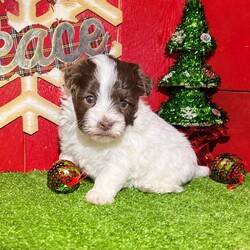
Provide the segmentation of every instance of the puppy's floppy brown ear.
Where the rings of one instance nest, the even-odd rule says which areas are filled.
[[[72,78],[70,77],[72,74],[72,67],[75,65],[71,65],[69,66],[68,66],[62,69],[63,75],[64,83],[63,87],[65,88],[66,86],[67,90],[68,88],[69,90],[72,83]]]
[[[68,88],[69,90],[73,88],[75,81],[76,83],[76,79],[80,77],[80,73],[79,69],[81,64],[83,64],[83,60],[85,61],[87,59],[82,59],[74,64],[73,64],[62,69],[62,71],[64,74],[64,87]]]
[[[81,85],[88,80],[86,79],[93,76],[91,76],[89,75],[93,74],[93,73],[95,66],[93,62],[87,58],[82,58],[74,64],[71,65],[67,67],[62,70],[64,74],[64,88],[66,88],[72,92],[73,90],[78,89],[79,89],[80,85]]]
[[[137,86],[140,91],[140,95],[143,96],[149,96],[152,90],[154,83],[153,79],[145,75],[142,70],[139,66],[140,65],[135,64],[134,67],[135,70],[137,75],[138,75],[138,79]]]
[[[64,81],[64,85],[62,86],[64,90],[64,92],[67,96],[71,96],[75,97],[77,94],[79,90],[79,84],[81,77],[81,72],[80,68],[83,63],[84,65],[84,62],[82,62],[87,60],[84,58],[73,64],[62,69]]]

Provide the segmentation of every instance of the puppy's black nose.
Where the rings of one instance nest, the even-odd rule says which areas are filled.
[[[106,120],[104,120],[99,123],[99,127],[104,131],[106,131],[110,130],[113,125],[113,122],[110,122]]]

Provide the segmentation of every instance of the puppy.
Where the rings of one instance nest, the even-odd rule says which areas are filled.
[[[185,136],[172,126],[164,121],[149,108],[140,97],[150,94],[153,83],[152,79],[144,75],[140,68],[135,64],[123,62],[106,55],[99,55],[88,59],[82,60],[66,69],[64,75],[65,85],[64,96],[62,97],[59,130],[61,151],[60,158],[70,160],[79,165],[82,170],[86,171],[94,181],[94,186],[87,194],[85,198],[87,202],[94,204],[103,204],[112,203],[117,193],[124,187],[134,187],[144,192],[162,193],[179,192],[183,191],[183,185],[196,177],[206,176],[210,173],[207,167],[198,166],[196,156]]]

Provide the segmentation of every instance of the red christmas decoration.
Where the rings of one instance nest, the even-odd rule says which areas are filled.
[[[237,187],[241,184],[243,183],[245,175],[245,163],[236,155],[228,153],[224,153],[226,154],[221,154],[216,156],[213,161],[211,167],[210,165],[211,172],[210,177],[218,182],[228,184],[227,187],[229,189],[233,189]]]
[[[65,193],[63,194],[71,193],[78,189],[80,185],[80,182],[87,177],[87,173],[85,172],[81,173],[81,171],[75,164],[70,161],[64,160],[60,160],[56,162],[52,165],[52,166],[48,172],[47,179],[47,185],[53,192],[60,193]]]

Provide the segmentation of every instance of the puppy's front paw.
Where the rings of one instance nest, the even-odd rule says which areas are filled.
[[[87,202],[92,204],[99,205],[109,204],[113,202],[114,200],[114,198],[109,196],[108,195],[103,193],[104,192],[99,192],[98,190],[92,189],[86,194],[85,199]]]

